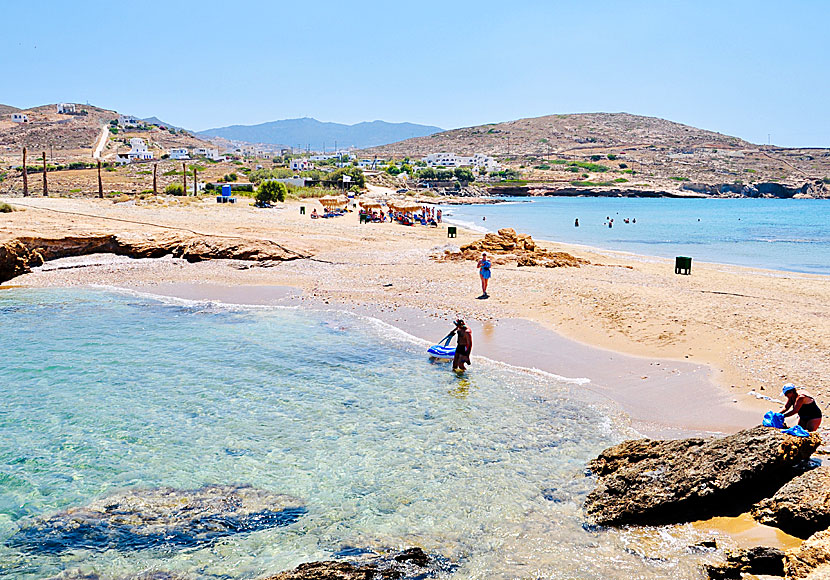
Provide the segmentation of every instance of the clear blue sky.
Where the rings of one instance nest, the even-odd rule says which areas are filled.
[[[194,130],[304,116],[349,123],[366,120],[407,121],[450,128],[558,113],[608,111],[656,116],[765,143],[769,132],[775,145],[830,147],[830,4],[827,0],[643,1],[636,0],[473,2],[432,1],[392,2],[155,1],[131,2],[74,0],[70,2],[4,2],[1,13],[0,60],[4,74],[0,103],[23,107],[62,101],[84,102],[140,116],[154,116]]]

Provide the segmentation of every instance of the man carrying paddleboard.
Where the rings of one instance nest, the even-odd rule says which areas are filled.
[[[453,332],[457,337],[457,345],[455,355],[453,361],[453,370],[462,371],[466,370],[465,364],[471,364],[470,357],[472,346],[472,335],[471,330],[467,328],[463,320],[459,319],[455,321],[455,329]]]

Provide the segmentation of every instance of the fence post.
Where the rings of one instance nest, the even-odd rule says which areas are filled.
[[[102,183],[101,168],[102,164],[100,159],[98,159],[97,162],[98,189],[98,197],[103,199],[103,188]]]
[[[43,175],[43,196],[48,196],[47,170],[46,153],[44,150],[42,153]]]
[[[157,167],[158,163],[154,163],[153,170],[153,194],[157,196]]]
[[[182,164],[182,168],[183,190],[183,195],[186,196],[187,194],[187,190],[186,181],[187,177],[186,168],[186,164],[184,161]]]

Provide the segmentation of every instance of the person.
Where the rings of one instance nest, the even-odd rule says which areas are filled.
[[[314,208],[311,213],[310,217],[312,218],[310,219],[315,219],[319,218],[319,216],[316,208]]]
[[[453,362],[453,371],[466,371],[465,364],[471,364],[470,355],[472,347],[472,334],[470,329],[466,327],[465,322],[461,319],[455,320],[455,329],[453,332],[457,337],[457,344]]]
[[[482,291],[482,298],[488,298],[487,290],[488,282],[491,276],[491,262],[488,260],[486,252],[483,252],[480,260],[478,261],[477,266],[479,268]]]
[[[579,222],[578,218],[575,218],[574,226],[577,227],[579,227]]]
[[[787,403],[781,411],[785,418],[798,414],[799,416],[799,421],[798,425],[810,432],[814,432],[819,428],[822,418],[821,410],[812,395],[803,390],[800,394],[793,383],[788,383],[783,386],[782,393],[787,399]]]
[[[437,222],[440,223],[442,222],[442,210],[439,209],[437,212]]]

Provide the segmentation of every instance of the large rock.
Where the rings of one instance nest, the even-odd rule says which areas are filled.
[[[751,509],[753,517],[761,523],[776,527],[796,537],[807,538],[816,532],[830,528],[830,467],[823,466],[812,470],[792,480],[777,491],[773,497],[761,501]]]
[[[180,490],[169,487],[127,490],[96,501],[84,507],[71,508],[50,516],[37,518],[22,525],[20,530],[7,541],[8,545],[32,552],[57,553],[79,548],[103,551],[108,549],[133,550],[162,546],[187,547],[207,544],[218,538],[234,534],[287,525],[296,522],[306,511],[302,502],[296,498],[242,485],[211,485],[193,490]]]
[[[757,501],[772,494],[775,490],[795,476],[794,466],[810,457],[822,442],[817,433],[806,438],[792,437],[772,428],[756,427],[722,438],[695,438],[679,440],[655,440],[645,439],[628,441],[605,450],[589,464],[591,471],[599,477],[598,486],[589,495],[585,504],[587,515],[596,523],[610,525],[637,523],[673,523],[707,518],[715,515],[738,514],[746,511]]]
[[[492,263],[498,265],[502,265],[515,260],[520,267],[542,266],[547,267],[578,267],[589,264],[588,260],[574,256],[564,252],[552,252],[539,247],[529,234],[518,234],[511,228],[502,228],[496,233],[486,233],[484,238],[461,246],[459,252],[445,251],[443,255],[437,256],[439,260],[479,260],[482,252],[487,252]]]
[[[442,571],[447,572],[452,570],[453,566],[447,566],[445,562],[430,557],[419,548],[411,548],[402,552],[383,556],[376,555],[357,561],[326,561],[305,563],[292,570],[271,577],[266,580],[392,580],[421,579],[434,576]]]
[[[785,568],[786,578],[793,580],[830,580],[830,529],[817,533],[810,537],[797,548],[790,550],[786,553]]]

